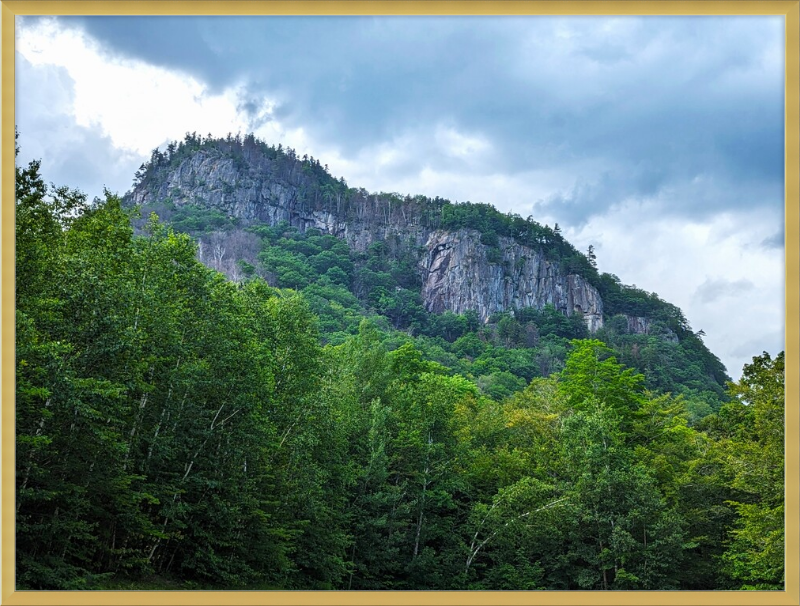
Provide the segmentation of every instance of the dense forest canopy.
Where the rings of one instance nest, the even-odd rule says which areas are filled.
[[[366,254],[355,254],[334,237],[281,225],[242,225],[201,208],[173,208],[167,224],[152,214],[142,222],[111,193],[90,203],[80,191],[46,186],[36,161],[16,172],[16,572],[18,589],[176,588],[349,589],[703,589],[783,589],[783,583],[784,355],[757,354],[738,382],[729,384],[677,308],[624,286],[606,273],[595,278],[612,311],[605,328],[590,336],[584,324],[548,308],[516,310],[481,324],[473,314],[427,314],[421,307],[407,260],[378,245]],[[509,226],[536,225],[480,206],[435,201],[442,221],[482,221],[487,242]],[[214,270],[214,240],[220,233],[241,238],[237,280]],[[663,332],[630,335],[620,313],[639,300]],[[189,136],[144,167],[138,179],[147,180],[155,167],[208,142]],[[253,149],[291,159],[296,154],[247,138],[227,140],[235,154]],[[325,185],[357,196],[312,159],[300,160]]]

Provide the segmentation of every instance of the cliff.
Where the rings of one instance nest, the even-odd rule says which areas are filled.
[[[141,168],[136,185],[124,198],[127,204],[149,207],[194,205],[216,210],[244,225],[262,223],[273,225],[284,222],[302,231],[313,228],[345,240],[354,251],[365,252],[376,240],[388,243],[396,250],[415,258],[423,304],[428,311],[461,313],[474,309],[485,322],[494,312],[531,307],[540,309],[549,303],[566,315],[581,314],[592,333],[603,325],[603,302],[597,287],[563,261],[565,249],[571,260],[586,261],[557,233],[532,221],[506,217],[487,205],[453,205],[446,201],[388,194],[371,194],[362,189],[349,188],[343,180],[333,178],[314,158],[299,160],[290,149],[287,153],[250,138],[206,141],[187,135],[187,140],[163,154],[155,150],[149,164]],[[490,229],[488,243],[480,230],[461,227],[467,210],[486,224],[501,230],[508,224],[510,233],[527,233],[527,240],[503,236]]]
[[[636,316],[624,315],[627,325],[627,333],[637,335],[654,335],[673,343],[678,343],[679,339],[673,331],[667,328],[663,328],[657,329],[654,322],[651,318]]]
[[[457,314],[476,309],[484,322],[491,314],[505,310],[532,307],[541,309],[549,303],[566,315],[582,314],[591,333],[603,326],[603,305],[598,291],[579,275],[561,273],[556,263],[548,260],[541,251],[519,245],[510,238],[499,238],[499,256],[493,262],[488,259],[489,247],[480,243],[480,233],[464,229],[453,232],[438,230],[430,233],[425,244],[425,254],[420,263],[423,273],[422,297],[428,311],[439,313],[448,310]]]

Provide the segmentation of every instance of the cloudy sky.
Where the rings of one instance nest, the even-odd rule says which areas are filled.
[[[39,157],[46,180],[83,189],[92,199],[105,187],[122,194],[130,188],[135,170],[153,151],[191,131],[218,136],[246,132],[314,156],[354,187],[488,203],[550,225],[558,222],[567,238],[582,250],[594,244],[600,271],[608,271],[681,307],[695,330],[704,330],[706,342],[735,379],[753,355],[783,350],[784,320],[783,178],[784,44],[782,17],[496,17],[213,17],[105,17],[45,18],[16,17],[16,122],[20,131],[21,162]]]

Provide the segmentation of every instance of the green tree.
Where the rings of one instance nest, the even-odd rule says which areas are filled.
[[[731,502],[740,516],[731,532],[730,544],[723,557],[732,577],[741,583],[743,589],[783,589],[785,580],[784,563],[785,542],[784,537],[784,353],[780,353],[773,359],[766,352],[754,358],[751,364],[745,365],[741,381],[729,385],[729,393],[734,399],[723,407],[723,412],[734,412],[742,422],[728,443],[728,464],[733,474],[733,486],[744,493],[742,497]]]
[[[644,377],[631,369],[625,368],[617,362],[611,350],[603,343],[597,340],[571,340],[572,350],[568,356],[564,369],[560,374],[560,381],[572,407],[581,411],[588,403],[597,402],[614,410],[621,417],[625,431],[634,411],[638,410],[644,401],[643,392]]]

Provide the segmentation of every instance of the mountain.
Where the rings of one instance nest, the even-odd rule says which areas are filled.
[[[178,206],[193,204],[218,210],[247,224],[259,222],[275,225],[283,221],[303,232],[311,228],[344,239],[352,249],[365,252],[374,241],[394,241],[403,251],[414,251],[426,311],[462,313],[474,309],[484,322],[495,312],[552,304],[565,315],[582,314],[592,332],[603,325],[603,306],[598,290],[584,277],[560,265],[556,248],[548,245],[548,239],[565,247],[563,239],[533,221],[521,221],[506,231],[517,230],[517,237],[492,236],[491,242],[478,229],[456,228],[458,221],[447,218],[461,210],[445,201],[374,194],[347,188],[343,182],[335,180],[312,158],[297,159],[291,151],[283,153],[246,137],[239,147],[236,140],[196,143],[191,138],[164,157],[156,155],[140,181],[127,198],[134,204],[149,205],[166,200]],[[501,223],[506,218],[490,208],[478,207],[480,212],[498,215],[492,218]]]
[[[248,270],[265,276],[272,284],[300,289],[308,282],[301,266],[281,273],[293,260],[273,250],[268,261],[263,250],[264,227],[284,226],[294,233],[333,236],[347,244],[355,271],[342,264],[346,277],[338,280],[362,301],[391,319],[395,328],[413,330],[423,322],[413,307],[416,301],[426,313],[476,314],[482,325],[496,324],[504,314],[521,321],[533,312],[553,309],[566,318],[581,318],[588,332],[621,347],[627,362],[654,376],[673,364],[671,344],[693,359],[686,362],[700,378],[691,389],[721,393],[727,378],[724,367],[695,334],[679,308],[648,292],[622,284],[614,274],[598,273],[591,250],[585,255],[563,238],[557,225],[552,227],[512,214],[503,214],[488,204],[452,203],[446,199],[373,192],[349,186],[343,178],[335,178],[316,158],[297,155],[294,150],[266,144],[251,135],[216,139],[189,133],[183,141],[169,144],[164,153],[157,149],[137,173],[133,189],[123,199],[124,204],[158,214],[161,219],[199,239],[201,260],[238,281]],[[639,360],[639,352],[643,345],[662,350],[657,359]],[[273,249],[288,242],[283,232],[271,236]],[[374,257],[389,258],[391,267],[376,267]],[[664,390],[673,388],[674,380],[653,381]],[[684,386],[692,382],[684,377],[677,382]],[[410,303],[397,300],[400,291]]]

